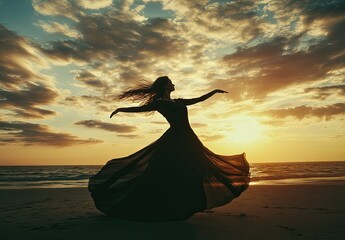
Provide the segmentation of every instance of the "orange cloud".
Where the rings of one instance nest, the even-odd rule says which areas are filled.
[[[279,118],[285,118],[291,116],[301,120],[308,117],[317,117],[317,118],[329,120],[337,116],[345,115],[345,103],[338,103],[334,104],[321,107],[301,106],[283,109],[276,109],[264,111],[263,110],[262,114],[272,116],[270,117]]]

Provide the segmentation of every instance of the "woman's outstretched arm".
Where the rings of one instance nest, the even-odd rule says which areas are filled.
[[[127,112],[132,113],[145,112],[152,111],[156,110],[155,104],[151,103],[152,104],[142,105],[144,106],[133,107],[119,108],[117,109],[111,113],[110,118],[114,115],[119,112]]]
[[[220,89],[215,89],[217,90],[214,90],[204,95],[197,98],[185,99],[181,99],[182,102],[186,105],[190,105],[195,104],[199,102],[203,101],[209,98],[215,94],[218,93],[229,93],[225,91]]]

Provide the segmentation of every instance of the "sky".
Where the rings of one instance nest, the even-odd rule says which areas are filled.
[[[158,139],[170,126],[160,114],[120,113],[109,119],[110,113],[118,107],[136,106],[140,103],[128,101],[117,101],[116,96],[122,91],[144,80],[153,82],[157,77],[168,75],[175,85],[176,91],[172,93],[172,98],[191,98],[200,96],[214,89],[225,89],[229,94],[218,94],[204,102],[188,107],[191,126],[206,147],[218,154],[231,155],[246,152],[249,162],[330,161],[345,161],[345,1],[286,0],[238,1],[142,0],[0,0],[0,165],[85,165],[93,164],[102,165],[111,159],[129,155]]]

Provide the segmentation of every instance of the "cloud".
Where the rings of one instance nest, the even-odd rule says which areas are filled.
[[[96,56],[92,54],[92,48],[86,44],[84,44],[80,41],[74,40],[63,40],[59,41],[56,41],[52,42],[48,48],[46,48],[42,49],[43,52],[53,60],[56,60],[59,64],[59,62],[63,62],[70,63],[74,61],[79,64],[80,63],[88,63],[86,62]]]
[[[38,105],[45,105],[53,102],[58,95],[58,93],[53,89],[44,85],[28,84],[26,88],[13,91],[0,90],[0,107],[6,109],[10,109],[15,112],[17,116],[27,118],[43,118],[47,116],[55,115],[54,111],[47,110],[36,107]]]
[[[331,56],[337,51],[340,46],[316,46],[307,52],[301,51],[290,54],[284,54],[284,46],[289,45],[289,40],[282,38],[276,38],[274,41],[260,44],[254,47],[242,49],[233,54],[223,57],[223,63],[229,66],[229,75],[235,75],[232,79],[229,79],[225,85],[228,85],[230,91],[237,89],[246,97],[260,99],[265,97],[271,93],[288,87],[294,84],[300,84],[306,82],[318,81],[326,77],[327,73],[333,70],[339,69],[344,61],[345,57],[340,57],[337,59],[331,59]],[[238,72],[244,75],[236,76]],[[236,97],[240,100],[240,95]]]
[[[119,1],[110,6],[100,14],[82,12],[81,5],[86,6],[79,2],[63,1],[59,2],[47,1],[34,1],[35,9],[42,14],[55,16],[64,14],[76,21],[75,26],[76,31],[82,35],[83,39],[68,39],[56,40],[46,44],[42,51],[58,63],[75,63],[85,68],[81,71],[75,71],[75,79],[83,83],[77,86],[82,86],[87,89],[91,88],[106,93],[118,92],[129,86],[136,81],[144,79],[154,79],[158,76],[173,73],[179,78],[184,78],[189,74],[191,79],[196,71],[206,72],[217,67],[209,65],[208,53],[219,47],[219,40],[223,43],[243,42],[258,35],[260,31],[260,17],[257,13],[258,8],[253,1],[243,1],[239,4],[229,3],[224,4],[216,3],[186,1],[177,3],[162,1],[163,10],[172,10],[177,14],[175,19],[152,18],[148,19],[143,16],[143,11],[135,11],[133,1]],[[108,105],[105,100],[102,105]],[[83,102],[83,97],[78,100]],[[180,9],[185,9],[185,13]],[[185,69],[189,69],[187,74]]]
[[[109,85],[104,81],[103,81],[98,77],[89,71],[87,70],[83,70],[79,71],[76,71],[76,75],[75,75],[74,79],[80,82],[85,86],[89,88],[89,87],[97,89],[103,89],[103,91],[107,91],[109,89]]]
[[[77,0],[77,3],[82,7],[88,9],[97,9],[104,8],[112,5],[112,0],[96,0],[98,1],[90,0]]]
[[[3,144],[15,143],[19,143],[23,144],[27,146],[35,145],[50,146],[58,146],[62,147],[75,145],[86,144],[93,144],[100,143],[103,141],[91,138],[87,139],[81,139],[68,133],[62,133],[56,132],[52,130],[46,125],[30,123],[19,121],[14,121],[10,122],[4,121],[0,121],[0,131],[5,131],[5,135],[0,137],[0,142]]]
[[[277,119],[273,120],[272,119],[270,120],[264,120],[260,121],[261,124],[273,126],[282,126],[286,124],[286,123],[288,123],[283,120],[275,120]]]
[[[77,80],[81,83],[77,85],[87,89],[92,89],[97,91],[103,95],[117,93],[129,87],[135,82],[145,79],[153,80],[158,76],[174,70],[162,66],[162,63],[168,63],[174,66],[178,63],[182,65],[178,58],[186,54],[185,47],[186,41],[175,31],[173,21],[166,19],[154,19],[144,22],[139,22],[132,19],[131,14],[112,9],[113,12],[109,11],[101,15],[97,14],[79,17],[76,29],[83,35],[83,39],[66,39],[53,41],[46,45],[42,50],[52,61],[58,64],[63,64],[74,63],[80,66],[83,66],[83,70],[73,71]],[[108,108],[108,98],[105,98],[101,105],[103,109]],[[81,103],[85,99],[78,97]]]
[[[345,85],[331,85],[333,86],[316,87],[306,88],[304,91],[307,93],[312,92],[317,94],[313,97],[316,99],[323,100],[330,96],[334,94],[338,94],[341,96],[345,96]]]
[[[277,92],[292,86],[297,87],[297,85],[308,84],[324,80],[330,72],[342,69],[345,65],[345,53],[343,47],[345,43],[345,34],[342,30],[345,26],[345,21],[343,17],[343,13],[345,9],[345,4],[336,1],[326,6],[319,6],[312,1],[285,1],[281,5],[281,1],[266,1],[270,3],[265,7],[269,7],[272,2],[275,10],[279,7],[281,11],[271,11],[274,19],[289,21],[289,35],[285,32],[279,32],[276,28],[273,38],[266,37],[265,39],[256,38],[257,42],[255,45],[251,44],[240,45],[234,53],[224,55],[220,62],[221,66],[226,69],[223,75],[228,75],[213,80],[212,87],[219,87],[224,86],[233,93],[227,96],[233,100],[240,101],[247,99],[264,100],[269,94]],[[303,26],[302,30],[294,29],[290,18],[284,19],[290,15],[293,15],[299,28]],[[318,34],[312,32],[316,21],[321,29]],[[291,13],[299,12],[297,16]],[[272,24],[279,25],[279,22],[275,24],[272,20]]]
[[[164,75],[167,71],[174,70],[161,64],[167,63],[173,66],[177,63],[182,65],[182,61],[178,60],[186,54],[187,42],[180,35],[176,28],[176,24],[172,20],[166,19],[152,19],[142,22],[136,21],[134,15],[130,10],[120,11],[120,8],[112,8],[103,14],[91,14],[83,16],[78,16],[78,22],[76,28],[84,38],[80,39],[66,39],[53,41],[47,44],[42,50],[51,60],[59,64],[75,63],[84,69],[73,71],[75,75],[74,79],[80,83],[76,84],[86,89],[90,89],[98,91],[100,95],[110,95],[129,87],[135,82],[145,79],[154,79],[160,75]],[[94,96],[98,99],[98,105],[92,105],[98,108],[109,110],[109,97]],[[67,99],[72,99],[86,105],[88,103],[86,97],[71,96]]]
[[[17,35],[16,33],[8,29],[4,26],[0,24],[0,50],[1,54],[0,63],[0,72],[1,84],[5,87],[12,87],[12,85],[16,85],[24,82],[36,80],[42,80],[44,77],[44,75],[39,73],[35,67],[36,66],[43,67],[47,66],[44,60],[40,54],[39,48],[28,40],[28,39]]]
[[[277,38],[272,41],[260,44],[253,47],[240,49],[233,54],[227,55],[223,58],[223,63],[228,66],[228,73],[231,78],[222,83],[228,86],[229,91],[238,90],[238,95],[228,95],[235,100],[240,100],[246,98],[263,99],[269,94],[297,84],[319,81],[325,78],[329,72],[337,70],[344,66],[345,59],[345,55],[341,55],[334,58],[341,49],[343,43],[327,41],[323,44],[309,47],[308,51],[299,51],[291,53],[284,53],[284,49],[287,45],[291,44],[291,40],[284,38]]]
[[[169,36],[159,29],[161,28],[168,32],[173,28],[168,19],[154,19],[144,23],[136,22],[123,13],[117,12],[116,16],[110,14],[84,16],[79,18],[78,29],[83,36],[83,40],[62,40],[51,43],[50,47],[45,49],[46,53],[53,58],[68,61],[75,61],[85,63],[98,60],[108,60],[113,59],[120,62],[127,62],[135,63],[152,58],[157,58],[165,59],[182,51],[181,47],[185,44],[177,37]]]
[[[191,123],[192,127],[195,128],[203,128],[207,127],[207,124],[199,123]]]
[[[197,1],[177,1],[161,0],[162,12],[169,11],[170,15],[165,18],[149,19],[144,15],[145,11],[135,11],[136,3],[132,1],[101,1],[93,3],[86,1],[37,1],[33,3],[39,13],[54,16],[65,16],[74,20],[74,29],[84,37],[77,39],[60,39],[46,44],[42,51],[57,62],[72,63],[82,66],[81,70],[73,71],[78,86],[97,91],[99,95],[70,96],[65,100],[81,106],[92,105],[104,112],[112,109],[109,104],[112,93],[118,92],[142,79],[154,79],[158,75],[174,74],[176,78],[188,83],[184,89],[187,93],[192,91],[188,87],[203,86],[211,88],[224,88],[231,92],[226,97],[240,103],[247,100],[266,101],[272,95],[283,91],[291,87],[300,87],[302,95],[307,85],[325,80],[330,73],[344,67],[345,55],[343,50],[344,40],[343,36],[344,20],[342,16],[344,4],[338,1],[323,3],[312,1],[263,1],[261,5],[252,0],[223,2]],[[107,7],[101,11],[88,11],[84,8],[95,9]],[[312,96],[308,92],[314,92],[318,90],[306,90],[305,95]]]
[[[328,105],[320,107],[316,107],[306,106],[304,105],[290,108],[282,109],[277,109],[269,110],[261,112],[261,114],[267,115],[272,117],[275,118],[285,118],[290,116],[298,119],[301,120],[308,117],[316,117],[322,119],[329,120],[337,116],[345,115],[345,103],[335,103],[337,104]]]
[[[135,139],[141,137],[139,135],[135,135],[123,134],[117,134],[117,136],[131,139]]]
[[[258,7],[255,1],[249,0],[240,1],[222,2],[198,1],[190,1],[186,0],[176,1],[162,0],[161,2],[164,10],[169,10],[174,12],[176,20],[183,25],[183,30],[194,37],[194,41],[203,37],[207,41],[212,40],[235,43],[241,42],[245,42],[261,33],[261,19],[258,13]]]
[[[95,107],[97,110],[105,112],[109,112],[114,110],[114,106],[111,106],[114,101],[116,96],[112,95],[104,95],[100,96],[92,95],[83,95],[81,96],[71,96],[67,97],[61,101],[59,103],[66,106],[72,106],[77,107],[81,109],[88,108],[90,108],[90,106]]]
[[[225,137],[226,136],[220,135],[202,135],[198,136],[203,140],[201,141],[209,141],[207,142],[212,141],[216,141]]]
[[[82,38],[82,35],[78,32],[77,31],[72,29],[65,23],[62,24],[57,22],[53,22],[53,21],[48,23],[41,21],[39,21],[36,25],[40,26],[43,30],[49,33],[59,33],[68,37],[73,38]]]
[[[54,115],[54,111],[44,109],[37,107],[40,105],[48,105],[54,102],[59,95],[59,91],[53,86],[51,77],[48,76],[41,73],[40,70],[47,67],[45,58],[40,51],[39,47],[25,38],[20,36],[1,25],[0,26],[0,50],[1,54],[0,63],[0,107],[3,109],[9,110],[19,117],[30,118],[42,118]]]
[[[98,120],[85,120],[81,121],[75,122],[75,125],[79,125],[84,126],[90,128],[96,128],[108,131],[121,133],[125,133],[132,132],[136,130],[136,127],[123,124],[115,124],[102,122]]]
[[[75,21],[78,21],[78,17],[83,14],[80,7],[75,1],[61,0],[57,1],[53,0],[32,0],[32,6],[36,12],[37,12],[43,15],[54,16],[63,16],[71,19]]]
[[[166,125],[169,123],[162,121],[154,121],[150,123],[152,123],[153,124],[162,125]]]

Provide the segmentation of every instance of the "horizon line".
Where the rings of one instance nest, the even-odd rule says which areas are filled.
[[[0,167],[27,167],[34,166],[32,167],[39,166],[43,167],[46,166],[102,166],[105,164],[54,164],[42,165],[38,164],[36,165],[0,165]],[[317,161],[294,161],[268,162],[252,162],[255,164],[276,163],[310,163],[329,162],[345,162],[345,160],[321,160]]]

